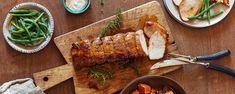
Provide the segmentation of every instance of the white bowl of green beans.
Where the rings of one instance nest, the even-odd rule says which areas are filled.
[[[36,3],[30,2],[26,2],[17,5],[10,10],[4,22],[3,27],[3,34],[5,39],[10,46],[14,49],[20,52],[25,53],[34,53],[39,51],[43,49],[49,42],[51,40],[54,29],[54,21],[52,16],[48,9],[41,5]]]

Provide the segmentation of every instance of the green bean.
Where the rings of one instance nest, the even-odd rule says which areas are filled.
[[[210,9],[214,7],[221,2],[217,2],[215,3],[214,3],[201,12],[195,16],[188,17],[188,19],[193,20],[193,19],[197,19],[206,12],[210,10]]]
[[[9,32],[10,34],[18,37],[22,37],[22,34],[18,33],[19,32],[15,33],[17,31],[13,30],[9,30]]]
[[[43,12],[35,19],[36,23],[44,14],[44,12]],[[26,29],[30,29],[33,25],[34,24],[29,24],[31,25],[28,25]],[[26,30],[23,29],[19,31],[23,32]],[[25,18],[20,17],[23,19]],[[25,23],[25,25],[26,25],[26,24]]]
[[[205,9],[204,5],[205,7],[205,1],[207,0],[203,0],[200,11],[199,13],[203,11]]]
[[[210,15],[210,18],[213,18],[223,13],[223,11],[220,11],[220,12],[213,14]],[[199,18],[199,20],[204,20],[208,18],[209,17],[201,17],[203,18]]]
[[[22,10],[14,10],[10,11],[10,13],[13,17],[13,18],[10,23],[13,28],[10,28],[9,31],[10,35],[11,33],[11,37],[8,37],[9,40],[15,43],[19,43],[26,46],[34,46],[40,44],[41,44],[42,41],[47,38],[47,34],[48,30],[47,25],[46,19],[47,20],[46,16],[44,16],[45,12],[40,12],[36,10],[24,10],[20,9]]]
[[[15,14],[25,14],[33,12],[29,10],[17,9],[18,10],[13,10],[8,13]]]
[[[22,19],[18,20],[20,21],[20,23],[25,31],[26,31],[29,38],[31,39],[31,37],[30,33],[28,29],[25,25],[25,23]]]
[[[16,24],[14,21],[11,21],[11,24],[16,28],[20,30],[24,29],[22,28],[17,25]]]
[[[18,34],[24,33],[24,31],[20,30],[17,31],[12,29],[9,29],[10,34],[11,33]]]
[[[45,23],[39,22],[38,23],[38,24],[44,26],[46,29],[47,27],[47,25]]]
[[[37,33],[33,32],[31,34],[33,38],[35,38],[39,37]]]
[[[36,23],[44,14],[44,12],[42,12],[35,20]],[[34,25],[32,24],[27,27],[28,29],[32,27]]]
[[[210,18],[210,10],[208,10],[207,13],[207,19],[209,22]],[[210,1],[208,0],[207,1],[207,7],[211,6],[210,5]]]
[[[40,33],[42,33],[45,38],[47,37],[43,31],[41,30],[39,26],[36,22],[36,21],[29,19],[24,19],[25,22],[29,22],[35,25],[36,26],[36,30],[39,31],[40,31]]]
[[[50,35],[47,25],[44,23],[38,22],[39,26],[42,26],[40,27],[45,30],[42,30],[47,33],[49,35]]]
[[[29,39],[16,39],[8,37],[9,40],[16,43],[31,43],[37,41],[39,41],[45,39],[44,37],[41,37]]]
[[[32,13],[24,14],[10,14],[13,16],[21,16],[19,17],[28,16],[33,16],[37,15],[38,12],[30,12]]]
[[[36,22],[43,16],[45,12],[42,12],[35,20]]]

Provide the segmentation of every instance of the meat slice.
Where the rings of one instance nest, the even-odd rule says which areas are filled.
[[[138,56],[147,56],[146,52],[145,51],[144,52],[145,48],[142,48],[141,38],[139,37],[141,37],[140,33],[138,33],[137,34],[138,30],[135,35],[136,39],[135,38],[136,42],[136,47],[138,54]],[[138,31],[140,32],[144,32],[141,30]],[[144,45],[144,44],[143,43],[143,45]],[[146,46],[147,46],[147,45],[146,44]]]
[[[148,55],[148,49],[146,41],[144,34],[145,33],[141,30],[139,30],[136,32],[139,37],[139,42],[140,40],[141,47],[145,54],[146,55]]]
[[[105,58],[108,58],[104,60],[107,62],[111,62],[115,61],[116,55],[114,54],[114,50],[113,41],[111,36],[107,36],[103,38],[102,37],[103,44],[102,46],[104,53]]]
[[[135,34],[135,32],[128,32],[125,38],[126,48],[129,53],[129,57],[132,58],[139,56],[138,55],[138,53],[136,47]]]
[[[156,22],[148,21],[147,20],[145,27],[144,28],[144,32],[147,37],[150,38],[153,33],[157,31],[161,31],[162,34],[164,34],[164,36],[167,40],[168,35],[167,31],[163,26]]]
[[[126,48],[125,39],[125,35],[123,34],[117,34],[113,36],[112,35],[114,50],[114,54],[116,55],[116,59],[119,60],[121,60],[129,58],[129,56],[128,52]]]
[[[160,32],[162,31],[158,31],[154,32],[152,36],[150,38],[149,43],[149,47],[148,52],[149,50],[149,56],[150,60],[157,60],[163,58],[165,52],[166,46],[166,40],[162,34]]]
[[[201,8],[201,7],[203,0],[183,0],[179,6],[179,12],[183,21],[189,21],[188,17],[195,16]]]

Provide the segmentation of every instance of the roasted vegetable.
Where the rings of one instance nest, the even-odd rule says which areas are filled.
[[[155,88],[150,86],[150,85],[142,83],[138,83],[138,87],[137,85],[138,88],[132,91],[131,94],[177,94],[175,92],[171,87],[167,86],[159,87]]]
[[[210,0],[211,3],[213,3],[219,2],[223,3],[223,4],[228,6],[229,4],[229,0]]]
[[[135,89],[137,90],[135,90],[130,94],[142,94],[138,91],[140,90]]]
[[[147,94],[151,93],[151,87],[149,85],[141,83],[138,84],[138,89],[141,94]]]

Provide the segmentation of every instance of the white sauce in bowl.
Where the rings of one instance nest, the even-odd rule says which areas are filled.
[[[82,10],[85,6],[87,4],[87,0],[66,0],[66,4],[70,10],[71,9],[73,11]]]

